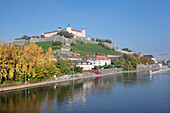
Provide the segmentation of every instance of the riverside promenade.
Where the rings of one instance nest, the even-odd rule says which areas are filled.
[[[10,92],[18,90],[22,90],[27,88],[31,88],[44,86],[50,84],[58,83],[62,82],[66,82],[80,79],[93,78],[103,76],[111,75],[116,74],[129,73],[140,72],[138,71],[124,71],[120,72],[110,73],[95,75],[91,76],[81,76],[67,79],[61,80],[54,80],[42,82],[32,84],[24,85],[10,87],[0,88],[0,93]],[[166,68],[168,69],[162,69],[164,70],[156,71],[149,74],[154,74],[159,73],[165,71],[169,71],[170,69],[170,68]],[[149,70],[144,70],[147,71]]]

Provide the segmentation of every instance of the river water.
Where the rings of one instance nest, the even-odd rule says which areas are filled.
[[[95,78],[85,79],[75,81],[59,83],[47,86],[29,89],[7,93],[0,94],[0,113],[14,113],[12,112],[19,113],[37,113],[41,112],[45,113],[49,112],[60,113],[104,113],[170,113],[170,71],[166,71],[168,72],[159,73],[152,76],[146,73],[132,73],[113,75]]]

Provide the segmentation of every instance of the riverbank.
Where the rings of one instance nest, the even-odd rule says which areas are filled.
[[[160,73],[165,71],[169,71],[170,69],[170,68],[166,69],[165,69],[157,71],[152,72],[149,74],[155,74]]]
[[[122,72],[109,73],[96,75],[90,76],[80,76],[75,78],[71,78],[63,80],[55,80],[43,82],[31,84],[25,85],[15,86],[11,87],[1,88],[0,89],[1,94],[3,92],[10,92],[16,90],[21,90],[27,88],[41,87],[42,86],[56,83],[63,82],[71,81],[81,79],[92,78],[104,76],[118,74],[128,73],[143,72],[141,71],[120,71]],[[169,68],[167,69],[166,69],[158,71],[152,72],[152,74],[160,73],[161,72],[170,70],[170,68]],[[150,71],[148,70],[142,70],[145,71]]]

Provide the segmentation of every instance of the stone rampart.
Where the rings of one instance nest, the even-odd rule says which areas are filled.
[[[157,64],[150,64],[152,65],[146,64],[147,65],[142,64],[138,64],[137,69],[137,71],[148,70],[157,69],[155,68],[159,68],[161,67]]]
[[[14,40],[16,45],[26,45],[24,44],[29,43],[29,40],[22,39],[20,40]]]
[[[30,43],[41,42],[50,41],[54,41],[54,37],[50,37],[48,38],[43,38],[37,39],[39,38],[34,38],[30,39]]]

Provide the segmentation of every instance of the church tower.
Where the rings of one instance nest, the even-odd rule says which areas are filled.
[[[85,34],[85,29],[83,27],[82,32],[82,37],[86,37]]]
[[[71,31],[71,27],[70,24],[68,24],[67,30],[70,34]]]

